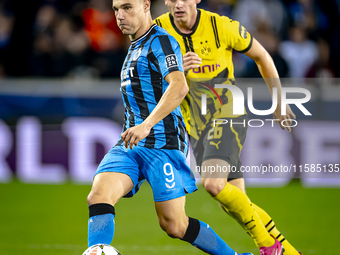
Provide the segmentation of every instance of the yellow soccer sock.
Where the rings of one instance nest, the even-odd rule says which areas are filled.
[[[266,228],[269,234],[270,234],[275,237],[275,238],[281,242],[285,249],[284,255],[299,255],[299,254],[295,248],[288,242],[276,227],[274,222],[272,219],[264,210],[253,203],[253,207],[256,212],[261,220],[263,224]]]
[[[222,204],[227,213],[237,220],[242,227],[248,232],[255,242],[258,247],[267,247],[272,246],[275,242],[273,238],[269,234],[266,230],[259,217],[255,211],[252,207],[251,203],[247,195],[238,188],[228,183],[227,183],[223,190],[214,198]]]

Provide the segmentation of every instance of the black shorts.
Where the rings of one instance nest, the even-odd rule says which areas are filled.
[[[204,130],[200,133],[199,140],[197,140],[190,136],[190,141],[196,161],[197,166],[201,166],[203,161],[210,159],[220,159],[224,160],[228,162],[231,168],[228,178],[229,181],[234,179],[243,178],[243,175],[241,171],[241,167],[240,154],[246,137],[247,127],[247,115],[243,115],[236,118],[232,118],[233,124],[231,127],[230,122],[231,118],[223,118],[229,121],[227,124],[217,125],[214,127],[209,126]],[[245,123],[244,125],[239,123]]]

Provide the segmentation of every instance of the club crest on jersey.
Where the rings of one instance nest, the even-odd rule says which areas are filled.
[[[142,48],[139,48],[134,55],[133,60],[134,61],[136,61],[140,55],[142,51]]]
[[[200,51],[203,56],[209,56],[211,54],[212,50],[209,44],[206,43],[209,41],[205,41],[205,43],[201,42],[201,47]]]
[[[172,67],[178,66],[177,58],[175,54],[171,54],[169,55],[168,55],[165,57],[167,66],[168,69]]]
[[[246,39],[247,37],[247,31],[240,23],[239,26],[239,33],[242,38]]]

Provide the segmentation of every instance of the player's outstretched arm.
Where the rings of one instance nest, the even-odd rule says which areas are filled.
[[[285,128],[289,131],[291,131],[290,127],[292,118],[295,119],[296,117],[292,111],[289,105],[286,105],[286,115],[281,115],[281,85],[278,73],[273,61],[270,55],[257,40],[253,37],[253,43],[251,47],[245,54],[246,55],[255,61],[261,74],[269,88],[271,93],[273,93],[273,87],[277,88],[277,93],[278,98],[276,110],[273,114],[275,119],[277,119],[280,124],[280,126],[284,131],[285,127],[280,123],[284,120],[287,120],[288,127]]]
[[[136,145],[149,134],[152,127],[167,116],[174,110],[177,108],[184,98],[189,91],[183,72],[179,71],[173,71],[166,76],[165,79],[169,84],[169,85],[165,92],[156,106],[149,116],[145,119],[143,123],[137,126],[127,129],[121,136],[125,142],[125,146],[127,149],[129,142],[131,150],[135,144]]]

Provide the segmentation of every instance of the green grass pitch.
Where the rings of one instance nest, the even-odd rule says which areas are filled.
[[[0,184],[0,255],[29,255],[38,254],[79,255],[86,249],[87,241],[87,228],[88,212],[86,202],[86,197],[90,189],[90,185],[77,185],[69,183],[62,185],[47,185],[25,184],[16,181],[6,184]],[[274,219],[279,229],[289,241],[306,255],[339,255],[338,232],[340,228],[339,211],[339,201],[340,189],[303,189],[298,181],[294,181],[284,188],[248,188],[247,193],[252,200],[267,211]],[[148,184],[144,184],[141,189],[134,198],[122,199],[116,206],[116,230],[113,245],[124,255],[170,255],[204,254],[187,243],[169,238],[159,227],[154,208],[151,190]],[[259,253],[252,240],[235,221],[222,211],[214,200],[199,185],[199,191],[187,196],[187,215],[207,222],[232,247],[239,252],[247,252]]]

